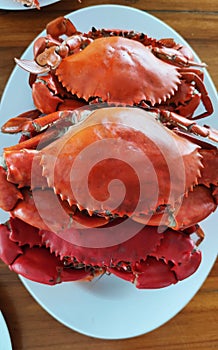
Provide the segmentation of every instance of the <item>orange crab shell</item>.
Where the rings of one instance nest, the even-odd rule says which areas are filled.
[[[48,186],[54,188],[55,193],[60,195],[63,200],[67,200],[70,205],[77,205],[80,210],[86,209],[91,216],[94,211],[101,215],[108,211],[119,216],[149,214],[153,214],[159,206],[164,205],[169,206],[171,210],[175,210],[175,203],[180,201],[197,182],[202,166],[199,146],[179,136],[165,127],[155,119],[153,115],[139,108],[112,107],[98,109],[91,113],[85,120],[70,128],[64,136],[41,150],[41,163],[43,170],[43,175],[47,178]]]
[[[163,102],[174,94],[180,83],[178,68],[162,61],[155,57],[151,52],[149,48],[136,41],[121,37],[107,37],[96,39],[83,50],[77,53],[64,58],[56,70],[57,77],[64,87],[73,94],[88,101],[92,97],[100,97],[103,101],[112,102],[119,102],[129,104],[138,103],[143,100],[148,100],[153,105]]]

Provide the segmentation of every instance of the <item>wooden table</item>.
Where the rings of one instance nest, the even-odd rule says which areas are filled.
[[[180,313],[170,321],[156,330],[143,336],[127,340],[113,341],[107,341],[90,338],[77,333],[60,324],[44,311],[32,298],[23,286],[16,275],[10,271],[4,264],[0,263],[0,307],[6,319],[12,338],[14,350],[21,349],[25,350],[48,349],[57,350],[68,349],[83,350],[112,349],[116,350],[145,349],[167,349],[180,350],[213,349],[218,348],[218,260],[198,293]],[[131,6],[146,11],[164,21],[175,29],[188,41],[203,61],[207,62],[209,72],[217,88],[218,86],[217,53],[217,39],[218,5],[217,0],[188,0],[180,1],[176,0],[134,1],[113,1],[109,3]],[[3,91],[6,82],[14,66],[13,57],[19,57],[35,36],[43,30],[47,22],[57,17],[78,9],[92,5],[107,4],[109,1],[102,1],[82,0],[82,4],[75,0],[62,0],[61,2],[42,8],[40,12],[36,10],[15,12],[0,10],[0,97]]]

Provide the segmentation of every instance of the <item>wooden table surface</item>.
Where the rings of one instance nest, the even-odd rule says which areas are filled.
[[[95,339],[79,334],[67,328],[55,320],[49,315],[36,303],[23,286],[16,275],[10,271],[4,264],[0,262],[0,307],[8,324],[12,339],[14,350],[22,349],[27,350],[47,349],[58,350],[66,349],[84,350],[111,349],[115,350],[146,349],[171,349],[175,350],[200,349],[218,349],[218,261],[217,261],[204,284],[195,296],[185,308],[170,321],[152,332],[139,337],[126,340],[110,341]],[[191,45],[203,61],[208,63],[208,70],[217,88],[218,84],[217,53],[218,5],[217,0],[187,0],[181,1],[175,0],[135,1],[111,1],[110,3],[134,7],[146,11],[167,23],[183,36]],[[34,10],[28,11],[12,11],[0,10],[0,97],[14,65],[13,57],[19,57],[34,38],[38,34],[43,30],[47,22],[59,16],[81,8],[93,5],[107,4],[109,1],[98,1],[84,0],[80,3],[75,0],[62,0],[61,2],[42,8],[41,11]]]

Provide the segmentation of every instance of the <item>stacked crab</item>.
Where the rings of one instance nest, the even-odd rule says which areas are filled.
[[[59,18],[47,25],[47,35],[36,40],[34,47],[34,59],[30,61],[16,59],[17,64],[30,73],[30,84],[36,109],[22,114],[9,120],[2,128],[2,132],[13,133],[22,132],[19,144],[4,149],[4,162],[0,170],[0,207],[11,214],[9,220],[0,226],[0,257],[13,271],[39,283],[54,284],[66,281],[89,280],[104,273],[113,274],[135,284],[137,288],[161,288],[175,283],[186,278],[195,272],[201,261],[201,254],[197,247],[204,235],[198,223],[216,210],[218,199],[217,183],[218,151],[214,145],[218,140],[218,132],[209,127],[197,125],[196,120],[212,114],[213,108],[203,82],[202,64],[195,62],[189,49],[169,39],[156,40],[134,31],[99,29],[93,28],[89,33],[80,33],[67,18]],[[206,110],[196,117],[192,117],[200,103]],[[200,237],[196,243],[192,238],[194,232]]]

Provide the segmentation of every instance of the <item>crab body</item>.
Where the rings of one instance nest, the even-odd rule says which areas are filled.
[[[65,100],[68,100],[68,109],[71,102],[73,110],[75,101],[85,104],[100,102],[122,103],[132,105],[138,105],[146,109],[169,110],[187,118],[193,118],[194,111],[202,101],[206,111],[194,118],[202,118],[212,113],[213,107],[203,82],[203,73],[199,68],[206,65],[194,61],[193,56],[189,49],[176,43],[171,39],[156,39],[150,38],[143,33],[129,31],[104,29],[98,30],[94,28],[88,33],[80,33],[70,21],[61,16],[47,25],[47,36],[37,39],[34,46],[34,61],[16,60],[18,65],[30,72],[30,82],[32,89],[35,106],[43,113],[50,113],[64,108]],[[61,38],[63,34],[67,35],[66,39]]]
[[[105,107],[100,107],[95,110],[66,111],[56,122],[53,114],[46,116],[53,126],[36,135],[4,150],[5,168],[1,168],[1,187],[0,204],[2,208],[10,213],[10,220],[0,228],[1,249],[0,256],[14,271],[39,282],[53,284],[65,281],[83,279],[88,280],[103,273],[112,273],[121,278],[134,283],[139,288],[161,288],[183,279],[195,272],[201,261],[201,255],[191,237],[191,233],[196,232],[204,238],[198,223],[213,212],[217,206],[217,175],[218,155],[217,148],[192,136],[167,128],[161,121],[158,113],[151,113],[139,108],[121,107]],[[24,120],[24,130],[31,125]],[[37,124],[37,117],[33,122]]]

